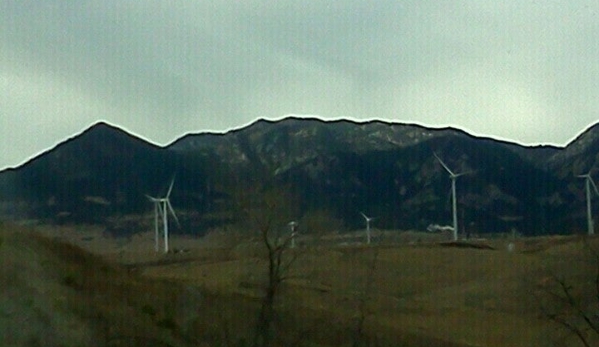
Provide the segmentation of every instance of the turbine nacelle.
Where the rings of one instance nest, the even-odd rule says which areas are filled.
[[[363,212],[360,212],[360,213],[366,221],[367,223],[375,219],[377,218],[375,217],[370,217],[366,216]]]

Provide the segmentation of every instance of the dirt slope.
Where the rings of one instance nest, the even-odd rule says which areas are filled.
[[[0,233],[2,241],[0,248],[0,340],[0,346],[185,346],[190,345],[181,338],[180,322],[174,319],[174,313],[166,310],[168,300],[180,294],[181,287],[170,287],[159,281],[144,281],[122,269],[107,263],[98,257],[87,253],[76,247],[43,238],[30,231],[24,230],[4,231]]]

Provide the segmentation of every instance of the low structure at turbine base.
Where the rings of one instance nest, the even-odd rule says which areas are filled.
[[[453,232],[454,228],[451,226],[446,225],[444,226],[436,224],[429,224],[429,225],[426,230],[429,232]]]

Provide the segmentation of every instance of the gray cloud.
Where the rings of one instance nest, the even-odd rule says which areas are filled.
[[[0,142],[0,167],[14,165],[100,119],[116,123],[157,143],[166,144],[187,131],[222,130],[240,126],[260,117],[278,118],[287,114],[311,114],[326,118],[382,119],[436,126],[453,125],[475,133],[527,143],[548,143],[563,144],[596,120],[599,107],[599,41],[599,5],[593,0],[528,2],[520,1],[487,2],[469,1],[309,1],[195,1],[170,3],[156,0],[138,1],[6,1],[0,2]]]

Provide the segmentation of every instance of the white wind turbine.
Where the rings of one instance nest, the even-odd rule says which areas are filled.
[[[371,242],[370,223],[371,221],[375,219],[375,217],[369,217],[367,216],[362,212],[359,213],[362,215],[366,222],[366,232],[367,244],[370,244]]]
[[[292,221],[287,224],[290,226],[291,232],[291,243],[290,248],[295,248],[295,242],[296,232],[298,224],[296,221]]]
[[[162,219],[163,226],[164,246],[164,253],[168,253],[169,246],[168,245],[168,217],[169,211],[175,219],[178,225],[180,225],[177,217],[171,204],[169,199],[174,183],[174,177],[171,181],[169,188],[165,197],[163,198],[157,198],[147,195],[146,196],[150,201],[154,203],[155,211],[155,249],[158,253],[159,247],[159,215]]]
[[[437,154],[433,152],[434,155],[439,162],[448,173],[449,173],[452,185],[451,184],[452,198],[453,225],[453,240],[456,241],[458,240],[458,229],[457,208],[456,185],[457,177],[468,174],[470,172],[456,173],[452,172],[449,168],[440,158]]]
[[[591,195],[590,186],[592,185],[594,190],[597,195],[599,195],[599,190],[597,187],[590,174],[590,170],[589,173],[582,175],[578,175],[577,177],[585,179],[586,199],[587,203],[587,217],[588,231],[588,235],[594,235],[594,222],[592,217],[591,200]]]

